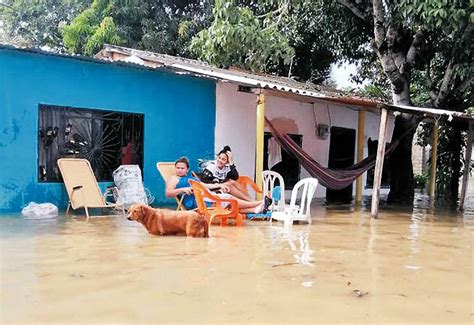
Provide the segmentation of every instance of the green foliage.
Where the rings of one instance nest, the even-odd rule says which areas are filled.
[[[459,25],[468,22],[470,15],[472,18],[472,4],[467,3],[470,1],[462,0],[399,0],[394,2],[394,12],[405,22],[410,22],[414,25],[423,26],[424,29],[429,30],[436,31],[441,27],[445,33],[450,33],[459,29]]]
[[[278,63],[281,59],[285,64],[289,65],[294,54],[294,50],[289,44],[287,39],[278,29],[278,23],[274,22],[271,15],[260,20],[249,8],[235,5],[234,0],[216,0],[214,10],[214,20],[209,28],[201,31],[191,42],[191,50],[201,59],[217,66],[228,66],[233,65],[255,71],[265,71],[269,62]]]
[[[134,48],[174,55],[184,55],[189,56],[188,46],[191,39],[196,33],[208,25],[211,15],[211,4],[207,1],[203,2],[198,0],[95,0],[92,5],[76,17],[72,24],[65,27],[63,31],[64,41],[70,52],[92,55],[100,49],[104,43],[118,44]]]
[[[427,185],[429,179],[429,175],[426,173],[422,174],[415,174],[414,176],[415,184],[415,188],[421,189],[425,189]]]
[[[379,86],[375,84],[368,84],[356,92],[359,94],[366,97],[380,99],[386,102],[390,102],[390,94],[386,86],[385,88]]]
[[[0,35],[3,42],[21,46],[48,48],[55,51],[63,51],[64,47],[60,30],[61,26],[70,23],[77,13],[90,4],[92,0],[2,0],[0,6]]]
[[[104,43],[116,44],[120,44],[122,41],[117,32],[117,29],[112,17],[107,16],[112,12],[112,0],[94,0],[90,7],[85,10],[75,18],[71,24],[64,26],[62,31],[65,48],[70,52],[75,53],[80,53],[88,55],[93,55],[101,48]]]
[[[459,0],[410,0],[378,1],[340,0],[336,2],[329,0],[320,0],[321,8],[329,18],[337,21],[328,32],[333,34],[334,46],[341,49],[340,53],[344,57],[360,59],[361,77],[367,77],[373,80],[374,85],[383,89],[390,89],[386,86],[389,79],[392,96],[408,104],[460,111],[464,111],[472,105],[472,78],[474,67],[472,63],[473,44],[472,40],[473,24],[473,1]],[[460,128],[455,123],[445,122],[440,125],[440,139],[438,149],[437,194],[451,200],[456,200],[458,179],[460,175],[462,157],[460,153],[463,145]],[[381,3],[382,34],[375,44],[373,6],[377,2]],[[420,133],[420,143],[430,143],[431,127],[425,123]],[[345,14],[352,16],[359,24],[344,19]],[[356,31],[361,36],[349,37],[352,31]],[[389,71],[380,70],[382,61]],[[400,116],[396,119],[409,121],[408,117]],[[399,191],[407,191],[407,188],[400,187]],[[373,52],[365,56],[364,51]],[[374,88],[365,90],[373,93]],[[415,60],[407,61],[409,56]],[[403,90],[409,88],[408,94]]]

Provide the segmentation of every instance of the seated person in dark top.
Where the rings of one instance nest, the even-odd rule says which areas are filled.
[[[182,157],[175,162],[176,176],[170,177],[166,183],[166,197],[179,197],[184,194],[183,203],[184,207],[188,210],[197,208],[197,205],[189,181],[191,179],[199,181],[197,178],[189,176],[188,177],[189,161],[186,157]],[[238,203],[239,207],[239,212],[244,213],[260,213],[272,203],[267,200],[259,201],[245,201],[234,197]],[[203,184],[208,188],[212,190],[216,189],[224,192],[228,192],[228,188],[225,184],[217,183],[213,183],[209,184]]]
[[[253,201],[246,190],[237,180],[239,178],[239,174],[234,164],[232,153],[229,146],[225,146],[218,154],[217,159],[208,163],[201,173],[200,178],[203,183],[212,184],[221,184],[225,185],[228,192],[235,197],[247,201]]]

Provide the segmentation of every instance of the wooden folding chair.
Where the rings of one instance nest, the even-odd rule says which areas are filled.
[[[66,158],[62,158],[57,161],[69,198],[66,214],[68,215],[70,206],[75,210],[79,208],[84,208],[86,213],[87,218],[89,218],[88,208],[121,208],[123,216],[125,216],[125,211],[122,203],[110,203],[106,201],[106,194],[112,189],[108,188],[104,194],[101,193],[100,189],[90,164],[88,160],[84,159]]]
[[[176,175],[175,164],[174,162],[158,162],[156,165],[159,172],[166,184],[169,179],[172,176]],[[183,194],[180,198],[176,197],[174,198],[176,199],[177,207],[176,211],[182,210],[186,210],[182,202],[184,198]]]

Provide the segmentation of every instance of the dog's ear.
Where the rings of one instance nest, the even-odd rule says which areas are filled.
[[[142,206],[140,206],[141,217],[142,219],[145,214],[145,208],[142,204]]]

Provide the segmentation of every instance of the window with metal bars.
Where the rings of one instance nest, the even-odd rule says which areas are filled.
[[[143,138],[144,118],[143,114],[121,112],[39,104],[38,162],[38,182],[58,182],[62,181],[57,164],[57,159],[66,157],[73,158],[83,158],[89,160],[95,175],[98,181],[112,181],[112,173],[119,165],[138,164],[143,171]]]

